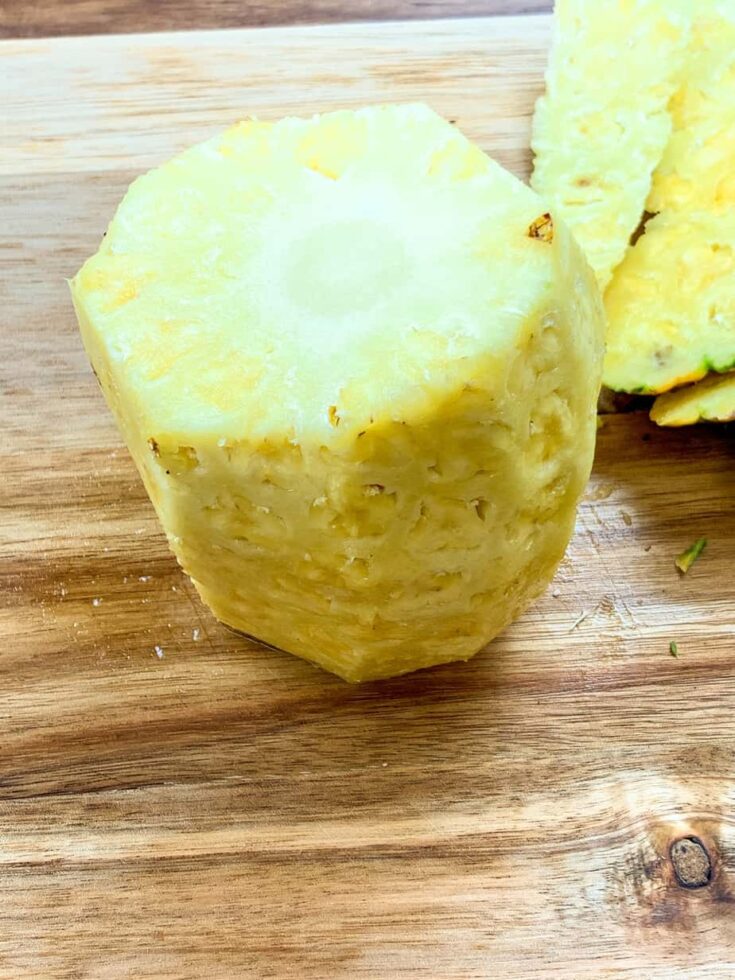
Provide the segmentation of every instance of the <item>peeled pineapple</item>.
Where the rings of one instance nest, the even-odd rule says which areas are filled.
[[[373,107],[272,124],[244,122],[137,180],[129,189],[99,250],[72,281],[72,292],[86,349],[176,555],[216,617],[234,628],[310,660],[352,681],[388,676],[473,655],[544,589],[565,549],[592,459],[603,325],[601,301],[591,272],[565,226],[546,213],[536,196],[425,106]]]
[[[556,213],[566,220],[586,253],[603,292],[624,256],[632,233],[637,229],[650,189],[653,172],[661,158],[673,127],[667,106],[675,91],[686,54],[691,24],[692,0],[557,0],[555,10],[555,34],[545,93],[539,100],[534,118],[533,141],[535,160],[532,186],[556,206]]]
[[[676,427],[690,425],[700,422],[724,422],[735,421],[735,374],[711,376],[696,384],[659,396],[656,401],[651,412],[651,418],[660,426]]]

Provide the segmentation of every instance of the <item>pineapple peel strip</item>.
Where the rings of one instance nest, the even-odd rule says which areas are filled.
[[[676,427],[690,425],[700,422],[722,422],[735,421],[735,374],[720,376],[712,376],[696,384],[657,397],[651,412],[651,418],[660,426]]]
[[[536,160],[531,185],[571,227],[587,256],[603,292],[625,253],[642,214],[651,186],[652,176],[671,134],[671,118],[667,109],[683,65],[690,34],[692,5],[690,0],[595,0],[557,0],[553,47],[546,79],[547,87],[535,110],[532,144]],[[616,67],[624,59],[624,71]]]
[[[646,224],[644,233],[629,250],[606,295],[608,321],[608,349],[604,377],[606,385],[617,390],[659,393],[705,377],[710,371],[727,372],[735,366],[735,6],[725,18],[710,3],[695,23],[690,53],[680,88],[671,106],[675,129],[655,176],[646,210],[658,215]]]
[[[603,383],[615,390],[656,394],[699,380],[711,371],[724,373],[735,367],[735,210],[727,219],[704,213],[688,215],[662,214],[648,222],[645,233],[628,253],[605,296],[608,319],[607,350]]]

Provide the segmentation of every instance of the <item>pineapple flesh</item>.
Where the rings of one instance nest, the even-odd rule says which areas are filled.
[[[550,217],[535,195],[425,106],[380,106],[304,119],[241,123],[133,182],[97,252],[70,284],[86,349],[173,549],[215,617],[238,630],[309,660],[353,682],[389,676],[475,654],[544,589],[565,549],[592,461],[604,315],[594,277],[565,224]]]
[[[655,176],[647,210],[656,214],[621,265],[605,298],[609,321],[608,346],[604,372],[605,384],[614,389],[658,393],[705,377],[709,371],[725,372],[735,367],[735,7],[729,4],[704,4],[694,28],[690,55],[680,88],[671,104],[674,132]]]
[[[555,35],[544,95],[539,99],[534,119],[532,144],[535,158],[532,186],[555,206],[555,214],[567,221],[589,259],[603,292],[624,256],[631,237],[638,225],[651,187],[652,176],[668,142],[672,126],[667,104],[674,94],[687,49],[691,25],[692,0],[556,0]]]
[[[650,417],[660,426],[677,427],[691,425],[700,422],[724,422],[735,421],[735,374],[713,375],[698,383],[660,396],[656,399]]]

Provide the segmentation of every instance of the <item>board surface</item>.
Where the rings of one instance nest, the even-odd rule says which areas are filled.
[[[169,554],[155,517],[87,366],[64,281],[95,248],[114,207],[135,174],[250,113],[268,117],[381,100],[426,100],[518,174],[527,175],[530,111],[541,84],[550,24],[546,16],[458,21],[13,42],[0,44],[0,489],[0,975],[10,977],[655,977],[733,977],[735,970],[735,445],[727,428],[659,432],[639,413],[610,417],[600,432],[596,466],[569,554],[550,590],[532,610],[473,661],[356,689],[296,659],[257,647],[214,622]],[[708,550],[684,579],[673,559],[699,536],[709,537]]]
[[[399,20],[449,17],[514,15],[547,12],[553,9],[553,0],[246,0],[156,0],[155,4],[146,0],[69,0],[58,3],[35,0],[19,3],[14,0],[0,0],[0,37],[36,37],[223,28],[236,28],[336,22]]]

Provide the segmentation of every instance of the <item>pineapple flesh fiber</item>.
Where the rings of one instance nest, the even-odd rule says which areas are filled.
[[[373,107],[275,123],[244,122],[136,180],[121,203],[100,249],[72,280],[71,289],[86,349],[177,558],[216,617],[238,630],[309,660],[352,682],[380,678],[474,655],[544,589],[563,555],[592,460],[602,351],[603,311],[593,274],[564,224],[549,218],[538,197],[428,108],[414,105]]]

